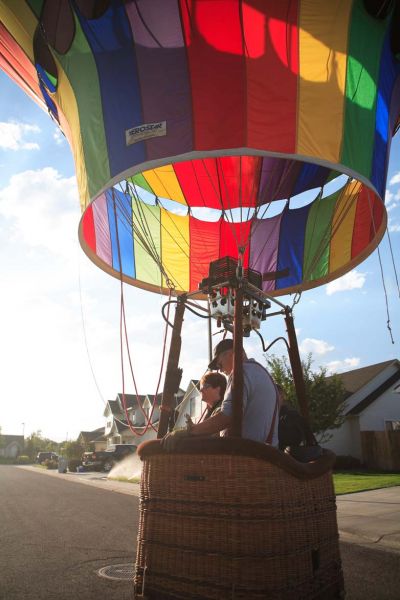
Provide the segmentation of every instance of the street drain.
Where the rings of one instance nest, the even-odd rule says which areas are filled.
[[[127,564],[119,564],[106,566],[98,570],[97,573],[100,577],[102,577],[113,580],[133,580],[134,574],[134,565],[132,562]]]

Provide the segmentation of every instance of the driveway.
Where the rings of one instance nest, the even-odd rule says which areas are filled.
[[[341,540],[361,544],[378,546],[400,552],[400,486],[337,496],[338,522]]]

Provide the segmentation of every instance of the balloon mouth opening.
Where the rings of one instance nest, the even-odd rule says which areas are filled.
[[[211,222],[223,219],[233,222],[249,221],[255,218],[267,218],[282,213],[286,207],[300,208],[313,202],[317,197],[325,198],[343,189],[354,179],[351,175],[335,170],[330,166],[289,158],[260,155],[227,155],[222,156],[198,158],[173,162],[141,171],[132,176],[122,179],[106,192],[122,193],[149,206],[159,206],[173,214],[180,215],[189,214],[198,219]]]
[[[386,227],[386,211],[378,194],[358,179],[340,171],[338,165],[318,164],[291,158],[240,154],[177,160],[142,170],[132,175],[125,171],[125,177],[97,196],[87,208],[81,219],[79,236],[82,249],[96,265],[115,277],[147,290],[164,293],[172,287],[175,294],[198,291],[198,285],[207,274],[210,263],[224,256],[236,258],[243,249],[246,266],[258,272],[286,271],[288,276],[276,281],[266,281],[262,288],[266,293],[277,296],[317,287],[343,275],[364,260],[380,242]]]
[[[323,188],[315,187],[290,197],[279,198],[253,206],[229,206],[219,208],[214,206],[190,206],[184,205],[165,194],[159,196],[139,185],[132,185],[131,181],[124,180],[114,186],[115,190],[127,192],[132,198],[140,201],[149,206],[159,206],[173,214],[180,216],[190,214],[196,219],[208,222],[215,222],[221,219],[235,223],[250,221],[256,218],[260,219],[273,217],[282,213],[288,205],[292,209],[301,208],[310,204],[318,197],[325,198],[344,189],[349,182],[349,177],[344,174],[340,174],[328,182]]]

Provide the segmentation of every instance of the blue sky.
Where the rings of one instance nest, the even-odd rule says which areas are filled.
[[[58,440],[75,438],[80,431],[102,426],[104,403],[122,390],[119,330],[119,282],[94,266],[80,249],[77,234],[80,212],[71,152],[63,136],[47,115],[4,75],[0,72],[0,329],[1,333],[0,424],[3,433],[28,435],[39,428],[46,437]],[[313,353],[315,367],[322,365],[333,371],[344,371],[399,357],[400,331],[400,299],[386,235],[380,248],[394,340],[392,345],[386,325],[386,306],[377,251],[354,271],[333,283],[305,292],[295,310],[295,322],[301,354]],[[127,322],[134,373],[140,393],[154,393],[159,375],[164,326],[159,310],[166,299],[125,285]],[[184,370],[183,387],[193,378],[201,377],[208,360],[208,343],[206,322],[187,314],[185,318],[181,365]],[[392,246],[396,265],[400,266],[400,137],[393,140],[386,197]],[[281,317],[273,317],[262,325],[262,334],[268,342],[285,332]],[[244,341],[249,354],[263,362],[260,341],[256,335]],[[125,390],[131,394],[134,390],[128,368],[125,364]],[[286,354],[283,345],[278,342],[273,353],[279,355]],[[290,297],[282,300],[291,303]]]

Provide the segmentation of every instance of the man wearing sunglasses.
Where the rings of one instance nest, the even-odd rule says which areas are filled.
[[[277,416],[278,398],[276,387],[267,370],[253,359],[248,359],[243,350],[243,410],[242,437],[256,441],[278,446],[278,420]],[[233,360],[233,339],[222,339],[215,347],[213,353],[213,359],[207,367],[211,370],[219,370],[228,377],[228,387],[221,406],[221,411],[200,423],[192,424],[190,420],[186,429],[174,431],[167,435],[163,440],[163,445],[166,450],[175,448],[175,439],[191,435],[212,435],[218,432],[226,433],[232,423],[232,382]]]

